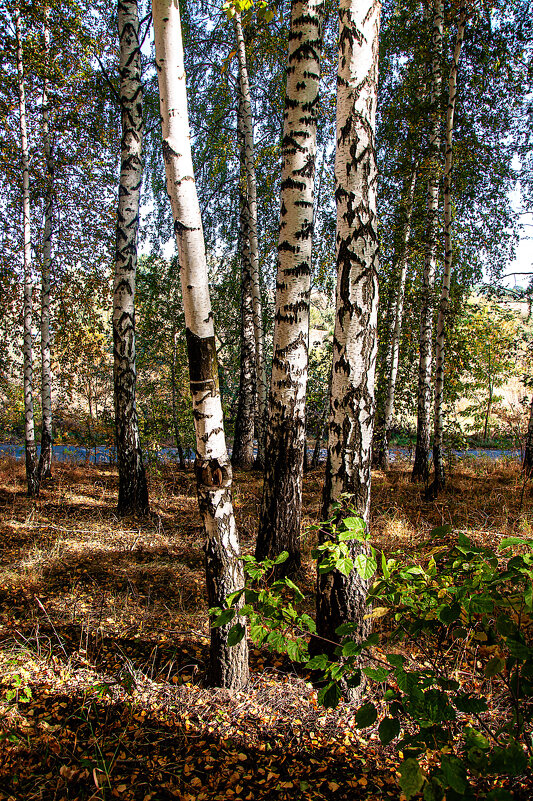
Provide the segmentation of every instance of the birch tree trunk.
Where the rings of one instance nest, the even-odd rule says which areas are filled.
[[[146,514],[148,510],[148,493],[140,443],[136,406],[135,315],[134,303],[137,260],[137,238],[139,215],[139,199],[142,180],[143,110],[142,104],[141,61],[139,42],[139,24],[137,0],[118,0],[118,27],[120,46],[120,88],[122,129],[120,178],[117,221],[113,316],[114,366],[114,392],[117,457],[119,479],[118,512],[123,515],[135,513]]]
[[[241,170],[239,188],[240,220],[239,233],[239,252],[241,264],[241,290],[240,373],[239,392],[232,453],[232,465],[246,470],[252,469],[254,462],[254,425],[256,364],[255,363],[255,339],[254,330],[252,276],[249,229],[249,212],[246,176],[246,164],[244,126],[244,112],[241,92],[239,94],[238,117],[238,131],[241,160]]]
[[[532,396],[530,407],[530,412],[525,446],[524,451],[524,457],[522,465],[523,470],[529,478],[533,473],[533,398]]]
[[[167,179],[167,188],[171,203],[179,255],[193,410],[196,434],[197,457],[195,463],[198,499],[206,534],[206,581],[210,606],[222,606],[228,594],[243,587],[244,579],[231,496],[232,471],[226,450],[215,343],[213,317],[210,301],[203,230],[192,165],[182,40],[178,0],[153,0],[152,8],[162,123],[163,149]],[[232,648],[226,643],[230,625],[211,630],[210,682],[237,691],[248,681],[247,638]]]
[[[420,330],[420,346],[417,404],[417,438],[414,464],[411,479],[415,482],[421,481],[427,483],[429,475],[431,396],[431,383],[433,352],[434,293],[438,247],[439,207],[440,151],[440,131],[441,127],[440,100],[442,79],[441,64],[442,57],[443,7],[442,0],[433,0],[432,65],[431,106],[431,125],[429,147],[429,154],[431,162],[428,183],[427,210],[427,236],[425,262],[423,275]]]
[[[262,469],[264,465],[265,431],[267,408],[267,382],[264,352],[265,348],[261,293],[258,240],[257,205],[257,192],[255,168],[253,122],[250,87],[247,64],[246,48],[240,13],[234,16],[237,45],[239,87],[239,112],[243,127],[245,154],[245,164],[248,202],[248,223],[252,282],[253,316],[255,343],[255,371],[257,412],[255,422],[257,445],[257,466]]]
[[[39,481],[51,476],[52,446],[51,365],[50,312],[51,243],[53,218],[53,187],[54,167],[50,136],[50,109],[49,105],[47,71],[49,67],[50,41],[50,31],[49,24],[50,8],[45,8],[44,15],[45,77],[43,87],[42,107],[43,121],[43,142],[46,170],[46,184],[44,206],[43,258],[41,278],[41,360],[42,364],[41,389],[42,412],[41,449],[38,468]]]
[[[324,492],[323,519],[327,519],[343,493],[349,493],[351,505],[366,522],[369,514],[374,408],[374,380],[377,345],[378,263],[378,240],[376,210],[376,182],[375,123],[377,96],[380,10],[382,5],[376,0],[340,0],[339,60],[337,90],[337,140],[335,165],[337,218],[336,248],[337,262],[336,315],[334,335],[330,412],[328,428],[328,452]],[[318,576],[317,607],[317,633],[331,641],[339,641],[335,629],[346,620],[358,624],[355,640],[365,636],[369,624],[365,620],[368,584],[354,569],[347,577],[336,571]],[[353,558],[365,547],[353,540],[350,544]]]
[[[388,452],[390,431],[394,409],[395,390],[398,371],[401,333],[402,329],[405,288],[409,258],[408,248],[411,231],[411,222],[417,176],[418,162],[415,162],[411,172],[407,197],[404,202],[404,212],[405,216],[399,258],[399,277],[397,294],[394,308],[392,337],[387,362],[389,366],[389,373],[385,406],[382,436],[378,458],[378,464],[382,469],[387,470],[389,466],[389,457]]]
[[[292,0],[282,148],[281,204],[272,371],[269,402],[263,497],[256,549],[256,559],[275,558],[284,549],[290,556],[282,566],[283,572],[292,573],[300,567],[300,532],[305,431],[305,400],[307,384],[310,287],[313,225],[317,111],[320,69],[322,0]]]
[[[434,438],[433,450],[434,478],[430,493],[434,498],[445,485],[445,477],[443,457],[443,409],[444,387],[444,370],[446,335],[446,324],[448,312],[453,259],[452,242],[452,217],[451,184],[453,161],[453,142],[454,118],[457,89],[457,78],[459,62],[464,38],[467,19],[466,0],[462,0],[461,5],[453,57],[448,82],[448,101],[446,117],[444,177],[443,181],[444,229],[445,254],[442,285],[437,325],[435,360]]]
[[[23,187],[22,186],[24,285],[23,341],[25,430],[25,460],[28,497],[38,496],[39,488],[34,423],[33,396],[33,367],[32,322],[33,286],[31,248],[30,191],[28,138],[27,133],[24,68],[22,40],[21,15],[20,9],[17,5],[14,10],[17,48],[17,64],[19,99],[20,133]]]

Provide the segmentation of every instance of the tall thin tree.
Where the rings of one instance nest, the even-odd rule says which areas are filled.
[[[139,200],[142,177],[143,111],[143,94],[141,78],[141,58],[139,42],[139,22],[137,0],[118,0],[118,27],[120,46],[120,93],[122,128],[120,178],[117,219],[113,315],[114,369],[114,391],[117,457],[119,476],[118,510],[120,514],[146,513],[148,509],[148,493],[139,435],[136,404],[135,323],[135,287],[137,263],[137,238],[139,215]]]
[[[441,107],[443,14],[443,0],[432,0],[432,56],[430,101],[431,105],[431,116],[429,150],[429,176],[428,180],[426,249],[422,288],[419,349],[420,347],[417,401],[417,437],[412,477],[415,482],[421,481],[427,483],[429,475],[431,406],[432,397],[431,386],[433,355],[434,294],[438,249],[439,215],[439,188],[442,169],[441,160]]]
[[[257,467],[264,468],[265,430],[267,407],[267,382],[265,360],[265,348],[260,273],[258,235],[257,188],[255,164],[253,120],[250,84],[248,71],[245,39],[240,12],[236,12],[234,19],[237,45],[238,71],[238,90],[239,94],[238,111],[244,137],[244,159],[247,185],[248,225],[252,286],[252,304],[255,341],[256,381],[256,393],[257,411],[255,424],[257,443]]]
[[[50,331],[51,250],[53,217],[53,190],[54,164],[50,132],[50,110],[48,88],[48,72],[50,68],[50,27],[49,23],[50,7],[44,9],[44,71],[42,105],[43,145],[46,172],[45,179],[44,222],[41,280],[41,393],[42,411],[41,448],[38,469],[39,481],[51,476],[52,448],[51,344]]]
[[[529,477],[533,475],[533,395],[530,404],[530,409],[526,439],[524,450],[524,456],[522,464],[522,468],[525,473],[525,475]]]
[[[444,224],[444,267],[437,325],[435,355],[434,439],[433,450],[434,478],[431,488],[431,495],[435,496],[445,485],[445,477],[443,454],[443,437],[444,419],[443,415],[444,395],[444,370],[447,322],[453,260],[452,237],[452,207],[451,186],[452,180],[454,119],[457,91],[457,80],[459,63],[467,21],[467,7],[466,0],[461,0],[455,45],[448,83],[448,100],[446,116],[445,143],[445,156],[443,186]]]
[[[387,361],[388,371],[387,391],[385,402],[383,428],[378,456],[378,464],[383,469],[388,469],[389,463],[389,435],[393,419],[395,392],[398,373],[404,302],[406,281],[409,261],[409,241],[411,233],[411,222],[418,167],[419,162],[415,161],[408,177],[407,195],[402,202],[403,220],[402,235],[399,249],[398,266],[399,274],[397,292],[394,305],[392,334]]]
[[[167,188],[171,203],[179,255],[181,284],[185,318],[191,390],[196,436],[197,457],[195,463],[198,499],[206,534],[206,582],[210,606],[223,606],[229,593],[242,588],[244,579],[231,496],[232,474],[225,441],[212,311],[210,300],[204,238],[192,163],[179,5],[178,0],[153,0],[152,8],[162,124],[163,150],[167,179]],[[228,625],[212,629],[210,653],[210,679],[213,684],[237,690],[248,681],[248,666],[246,637],[232,648],[227,643]]]
[[[23,251],[24,275],[24,300],[23,323],[24,338],[23,347],[24,381],[25,435],[25,456],[27,491],[30,497],[38,495],[39,489],[35,436],[33,398],[33,353],[32,340],[33,284],[31,242],[30,187],[30,163],[28,143],[22,29],[20,9],[17,5],[14,10],[17,52],[17,63],[20,127],[20,137],[22,169]]]
[[[345,493],[349,494],[351,507],[367,522],[369,513],[374,409],[374,381],[377,346],[378,262],[378,239],[376,209],[376,189],[377,177],[375,143],[380,18],[381,4],[376,0],[339,0],[339,50],[335,166],[337,217],[336,245],[337,267],[336,316],[334,333],[330,413],[328,429],[328,452],[324,492],[323,515],[327,518],[333,513],[333,505]],[[355,638],[364,636],[368,624],[364,621],[368,583],[355,569],[347,576],[336,570],[319,576],[317,598],[317,632],[330,641],[337,641],[336,629],[344,620],[354,621],[358,626]],[[350,545],[354,558],[365,546],[352,540]]]
[[[270,391],[262,509],[256,548],[256,558],[261,559],[278,555],[283,549],[289,552],[289,559],[282,565],[287,572],[292,572],[300,566],[299,534],[301,517],[303,462],[305,442],[305,398],[307,388],[309,312],[313,222],[317,111],[320,72],[322,0],[292,0],[282,150],[281,205],[272,372]]]
[[[252,274],[249,228],[249,211],[246,172],[246,149],[244,131],[244,117],[242,93],[239,93],[238,124],[238,134],[240,158],[239,205],[239,255],[241,267],[241,297],[240,370],[239,391],[232,454],[232,466],[250,470],[254,462],[254,415],[256,391],[255,337],[254,332]]]

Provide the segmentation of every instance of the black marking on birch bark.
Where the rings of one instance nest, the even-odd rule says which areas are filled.
[[[185,232],[196,231],[201,230],[201,226],[188,226],[183,223],[179,220],[175,220],[174,225],[174,229],[177,236],[181,236]]]
[[[173,149],[173,148],[167,140],[163,140],[162,144],[163,156],[164,160],[166,164],[171,164],[174,158],[178,158],[182,155]]]
[[[186,328],[186,337],[189,361],[189,368],[191,388],[193,384],[196,392],[201,385],[210,383],[215,385],[218,392],[218,370],[215,340],[214,336],[201,338],[195,334],[188,328]]]

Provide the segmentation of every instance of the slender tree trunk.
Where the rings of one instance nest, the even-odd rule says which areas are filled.
[[[376,190],[375,117],[376,113],[379,45],[380,3],[375,0],[340,0],[339,15],[340,26],[337,95],[337,140],[335,165],[337,218],[336,246],[337,262],[336,317],[334,335],[330,413],[328,431],[328,452],[324,493],[323,515],[326,520],[334,511],[333,505],[345,492],[350,494],[350,506],[367,522],[369,513],[374,409],[374,380],[377,345],[378,263],[378,240],[376,210]],[[355,640],[364,637],[368,629],[366,599],[369,584],[354,569],[347,577],[336,571],[318,576],[317,607],[317,630],[319,635],[337,642],[336,628],[346,620],[358,624]],[[365,548],[360,543],[352,541],[350,545],[353,558]],[[321,537],[330,536],[326,530]]]
[[[113,317],[114,363],[114,391],[117,455],[119,478],[118,512],[123,515],[135,513],[144,514],[149,510],[148,493],[140,443],[136,405],[135,320],[135,307],[134,303],[137,260],[137,238],[139,215],[139,200],[142,178],[143,110],[142,106],[141,59],[139,43],[139,24],[137,0],[118,0],[118,26],[120,46],[120,90],[122,114],[121,164],[117,222]]]
[[[403,207],[405,216],[399,258],[399,276],[398,289],[394,309],[392,336],[388,358],[389,372],[385,405],[382,438],[377,462],[380,467],[385,470],[389,468],[389,457],[388,453],[389,437],[394,408],[395,390],[398,371],[401,333],[402,329],[405,288],[409,258],[409,240],[411,232],[411,222],[418,167],[418,162],[414,162],[412,169],[409,182],[408,194]]]
[[[522,465],[522,469],[529,478],[533,473],[533,395],[532,397],[530,407],[530,413],[524,453],[524,457]]]
[[[29,160],[26,115],[25,87],[20,7],[16,7],[14,12],[16,33],[20,124],[23,187],[22,198],[23,211],[24,275],[24,338],[23,349],[24,371],[25,442],[25,459],[28,497],[38,496],[39,488],[34,423],[33,394],[32,312],[33,298],[33,289],[31,245],[30,198]]]
[[[488,437],[488,432],[490,416],[491,411],[493,394],[493,390],[492,381],[489,381],[489,391],[486,410],[485,414],[483,435],[483,439],[486,444]]]
[[[240,14],[236,13],[235,18],[239,79],[239,114],[242,122],[245,144],[245,162],[248,204],[248,222],[252,284],[253,316],[255,343],[256,381],[256,393],[257,411],[255,423],[257,446],[257,465],[261,470],[264,466],[265,429],[267,410],[267,382],[264,351],[265,351],[260,276],[258,238],[257,207],[257,192],[255,168],[253,122],[250,86],[248,73],[245,41]]]
[[[246,181],[246,163],[244,128],[243,120],[244,114],[242,95],[239,92],[238,130],[241,160],[241,171],[239,187],[240,215],[239,242],[239,250],[241,265],[241,329],[240,333],[241,349],[240,378],[232,456],[232,465],[246,470],[252,469],[254,462],[254,422],[255,400],[255,374],[256,376],[252,276],[249,229],[249,211]]]
[[[176,392],[176,344],[177,334],[174,330],[173,335],[173,351],[171,369],[172,408],[173,423],[176,447],[178,454],[179,464],[180,468],[185,469],[186,465],[184,455],[181,438],[177,413]]]
[[[213,318],[210,301],[204,239],[192,163],[179,7],[176,0],[153,0],[152,8],[162,123],[163,149],[167,178],[167,188],[171,202],[181,270],[181,282],[185,319],[193,411],[196,432],[197,454],[195,465],[198,499],[206,534],[206,581],[210,606],[223,606],[228,594],[243,587],[244,580],[240,551],[231,498],[232,473],[226,447],[218,375]],[[228,646],[227,637],[229,625],[211,630],[210,680],[213,684],[235,690],[244,686],[248,679],[248,655],[246,637],[235,647]]]
[[[38,469],[39,481],[51,476],[52,448],[52,425],[50,311],[51,242],[53,218],[53,184],[54,168],[50,137],[50,111],[48,95],[48,81],[45,73],[43,89],[42,107],[43,113],[43,141],[46,170],[46,181],[43,242],[43,257],[41,283],[41,345],[42,379],[41,383],[42,411],[41,448]],[[49,68],[50,38],[49,19],[50,9],[46,8],[44,14],[45,71]]]
[[[300,533],[305,426],[305,400],[307,383],[310,285],[312,248],[314,175],[315,168],[317,111],[320,69],[322,0],[292,0],[282,151],[281,204],[273,356],[265,461],[265,474],[262,506],[256,549],[256,559],[276,557],[281,551],[288,551],[290,557],[282,566],[283,572],[292,573],[300,566]]]
[[[441,68],[443,24],[443,0],[433,0],[432,66],[431,111],[431,125],[429,147],[429,153],[431,161],[428,183],[427,212],[427,234],[425,264],[423,276],[420,333],[420,348],[418,386],[417,437],[414,463],[411,481],[427,483],[429,475],[431,402],[432,398],[431,382],[433,351],[434,292],[438,247],[439,211],[439,183],[441,170],[440,137],[441,120],[440,103],[442,76]]]
[[[445,476],[443,456],[443,411],[444,389],[444,370],[446,335],[446,324],[448,312],[453,259],[452,242],[452,217],[451,184],[453,161],[453,138],[458,68],[465,32],[467,17],[466,0],[462,0],[461,5],[454,52],[448,83],[448,101],[446,117],[444,177],[443,181],[444,229],[445,253],[444,268],[437,326],[435,361],[434,439],[433,449],[434,479],[430,493],[435,497],[445,484]]]
[[[311,462],[311,467],[314,468],[318,467],[319,463],[321,444],[324,431],[328,415],[329,407],[329,402],[325,409],[316,429],[316,437],[315,446]]]

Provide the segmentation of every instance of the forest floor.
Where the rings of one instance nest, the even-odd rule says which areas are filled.
[[[203,539],[195,495],[194,475],[171,466],[150,467],[151,517],[144,521],[116,518],[117,474],[109,467],[57,465],[35,502],[25,496],[23,463],[3,457],[0,468],[0,800],[97,801],[114,798],[135,801],[258,799],[400,799],[395,746],[381,747],[375,727],[358,733],[354,725],[355,710],[343,702],[333,711],[319,708],[315,689],[285,658],[251,647],[251,685],[236,695],[203,686],[209,639],[203,578]],[[373,544],[387,553],[402,551],[414,559],[431,549],[431,528],[446,523],[493,547],[503,535],[533,533],[533,499],[515,462],[473,460],[456,464],[444,495],[430,503],[422,500],[419,487],[409,483],[408,464],[396,463],[388,474],[374,472],[371,528]],[[252,553],[261,496],[260,475],[236,473],[234,501],[243,550]],[[316,534],[308,527],[318,519],[322,472],[317,469],[305,476],[302,587],[312,609],[315,570],[310,554]],[[523,779],[513,787],[517,799],[532,798],[533,790]]]

